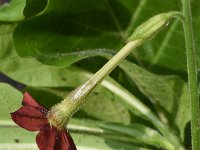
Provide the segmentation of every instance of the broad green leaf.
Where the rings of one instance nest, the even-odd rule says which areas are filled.
[[[14,37],[15,46],[18,52],[22,56],[32,56],[47,64],[60,65],[68,65],[79,60],[79,59],[94,55],[94,52],[89,51],[88,50],[112,49],[116,51],[120,47],[121,47],[126,39],[123,32],[127,25],[131,15],[129,11],[134,11],[134,9],[137,5],[138,2],[134,2],[130,0],[109,1],[101,0],[93,2],[92,0],[82,0],[75,3],[70,0],[66,0],[64,4],[63,1],[58,2],[54,0],[49,0],[49,7],[48,5],[45,11],[49,12],[42,15],[26,21],[19,25],[15,32]],[[81,52],[83,50],[87,50],[87,51]],[[63,11],[63,7],[65,8]],[[56,12],[59,10],[60,12]]]
[[[73,3],[73,1],[69,0],[63,5],[63,1],[57,2],[53,0],[50,0],[46,8],[42,13],[43,15],[24,22],[16,29],[14,39],[18,53],[22,56],[31,56],[36,58],[45,63],[53,65],[68,65],[86,57],[94,56],[97,51],[101,51],[103,49],[110,49],[115,51],[121,48],[121,47],[137,26],[149,18],[156,14],[173,10],[181,10],[181,2],[178,0],[172,1],[142,0],[139,2],[135,0],[131,1],[130,0],[122,1],[123,0],[115,1],[104,1],[102,0],[94,3],[90,0],[80,1],[77,3]],[[186,73],[186,62],[183,33],[182,27],[180,22],[176,21],[171,23],[164,33],[161,34],[152,41],[145,44],[134,53],[136,60],[141,64],[156,72],[161,72],[167,74],[170,72],[180,75],[182,73]],[[194,28],[196,32],[199,25],[199,13],[198,9],[199,1],[195,0],[192,5]],[[198,42],[200,38],[198,34],[194,34]],[[199,55],[200,49],[197,41],[197,52]],[[80,6],[87,4],[87,7],[82,7]],[[152,5],[156,2],[156,6]],[[95,50],[93,52],[87,50]],[[199,63],[200,58],[197,58]],[[177,63],[177,56],[179,60]]]
[[[8,76],[14,80],[15,80],[24,84],[32,86],[43,86],[60,87],[67,86],[65,85],[77,86],[77,82],[79,83],[81,79],[83,79],[82,82],[85,81],[82,77],[84,74],[81,73],[81,70],[78,75],[74,70],[72,66],[71,69],[65,68],[59,68],[41,64],[41,63],[34,59],[30,58],[24,58],[26,59],[21,58],[17,55],[13,46],[12,37],[12,30],[14,26],[15,25],[9,25],[3,24],[2,26],[1,24],[0,44],[1,49],[0,54],[0,71]]]
[[[181,10],[181,3],[179,0],[173,1],[161,1],[151,0],[153,1],[142,0],[139,2],[135,0],[133,1],[128,0],[124,1],[121,0],[117,1],[104,1],[102,0],[94,3],[90,0],[82,1],[75,3],[69,0],[63,6],[61,1],[58,2],[50,0],[46,8],[43,12],[42,15],[26,21],[24,22],[16,29],[14,37],[15,44],[18,52],[21,56],[32,56],[45,63],[53,65],[68,65],[77,61],[83,58],[95,55],[95,51],[93,52],[87,50],[93,50],[100,51],[103,49],[110,49],[114,51],[119,50],[127,39],[128,35],[130,35],[137,26],[149,18],[156,14],[173,10]],[[169,71],[178,74],[186,71],[186,62],[184,50],[184,44],[183,33],[181,25],[178,21],[174,21],[167,29],[167,30],[156,38],[150,43],[145,44],[134,53],[136,60],[154,71],[159,71],[169,74]],[[194,16],[199,16],[197,10],[196,6],[193,10],[195,12]],[[196,0],[193,5],[198,6],[198,2]],[[87,3],[87,7],[81,7],[81,6]],[[178,56],[180,61],[176,61]],[[156,2],[156,6],[152,5]],[[161,67],[165,69],[160,70]],[[63,9],[64,6],[67,9]]]
[[[4,22],[11,21],[18,21],[24,19],[24,16],[23,11],[25,7],[26,3],[26,0],[7,0],[9,1],[2,4],[0,2],[0,21],[6,21]]]
[[[190,119],[190,105],[187,84],[177,76],[162,76],[154,74],[145,70],[134,64],[127,61],[123,61],[119,66],[121,67],[130,78],[133,82],[135,82],[138,87],[141,91],[143,93],[151,100],[155,107],[157,107],[157,110],[161,118],[162,118],[163,113],[167,118],[164,119],[164,121],[168,122],[171,127],[176,129],[177,125],[181,133],[182,141],[183,139],[184,131],[186,123],[188,123]]]

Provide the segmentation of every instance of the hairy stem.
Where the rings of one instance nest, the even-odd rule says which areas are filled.
[[[126,56],[132,52],[132,50],[139,46],[144,41],[142,40],[137,40],[133,41],[130,41],[111,59],[97,72],[91,78],[71,92],[68,95],[63,101],[56,105],[50,110],[49,117],[49,121],[52,125],[58,127],[56,128],[61,128],[65,126],[68,122],[69,118],[80,109],[81,105],[86,101],[86,97],[94,90],[96,86],[98,86],[109,73],[123,60]]]
[[[193,150],[200,150],[200,131],[199,112],[200,114],[199,107],[198,93],[197,76],[197,70],[195,54],[194,42],[192,24],[192,20],[191,11],[190,0],[182,0],[183,8],[183,14],[185,18],[183,22],[184,33],[185,37],[186,49],[188,73],[189,91],[191,107],[191,121],[192,147]]]

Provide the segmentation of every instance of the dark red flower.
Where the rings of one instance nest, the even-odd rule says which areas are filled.
[[[25,91],[22,103],[23,106],[18,110],[10,114],[13,121],[21,127],[27,129],[25,130],[34,131],[40,131],[37,135],[36,140],[38,146],[40,150],[76,150],[76,147],[69,133],[66,128],[62,129],[57,129],[57,128],[50,125],[48,121],[47,114],[48,116],[48,110],[43,106],[38,103],[26,92]]]

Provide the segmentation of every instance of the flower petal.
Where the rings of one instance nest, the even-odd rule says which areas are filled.
[[[55,150],[54,148],[57,132],[56,134],[56,129],[54,127],[50,127],[50,125],[48,125],[48,126],[44,128],[37,134],[36,141],[38,146],[40,150]]]
[[[77,150],[72,138],[71,137],[67,130],[62,130],[59,134],[59,138],[56,138],[60,140],[56,140],[55,147],[54,145],[54,150],[59,150],[57,149],[62,150]]]
[[[61,148],[59,149],[64,150],[76,150],[76,147],[73,140],[71,136],[67,130],[64,130],[61,134]]]
[[[40,150],[77,150],[75,145],[70,135],[67,130],[58,131],[55,127],[51,127],[49,124],[48,126],[44,127],[38,134],[36,138],[36,141],[38,146]]]
[[[43,111],[45,110],[37,108],[36,108],[29,106],[23,106],[18,110],[12,113],[11,112],[11,117],[14,122],[23,128],[24,128],[30,131],[35,131],[39,130],[48,124],[48,119],[47,121],[46,115]]]
[[[47,109],[43,106],[38,103],[32,98],[28,92],[25,92],[23,96],[23,98],[22,105],[25,106],[30,106],[38,108],[45,109],[47,112]]]

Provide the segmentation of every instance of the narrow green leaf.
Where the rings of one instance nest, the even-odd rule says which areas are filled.
[[[121,134],[126,134],[124,135],[130,136],[142,143],[155,146],[159,148],[169,149],[173,149],[173,146],[169,143],[167,139],[166,139],[162,136],[156,131],[150,128],[143,125],[137,124],[133,124],[125,126],[118,124],[100,124],[99,126],[103,128],[103,129],[107,129],[112,131],[117,132]]]

